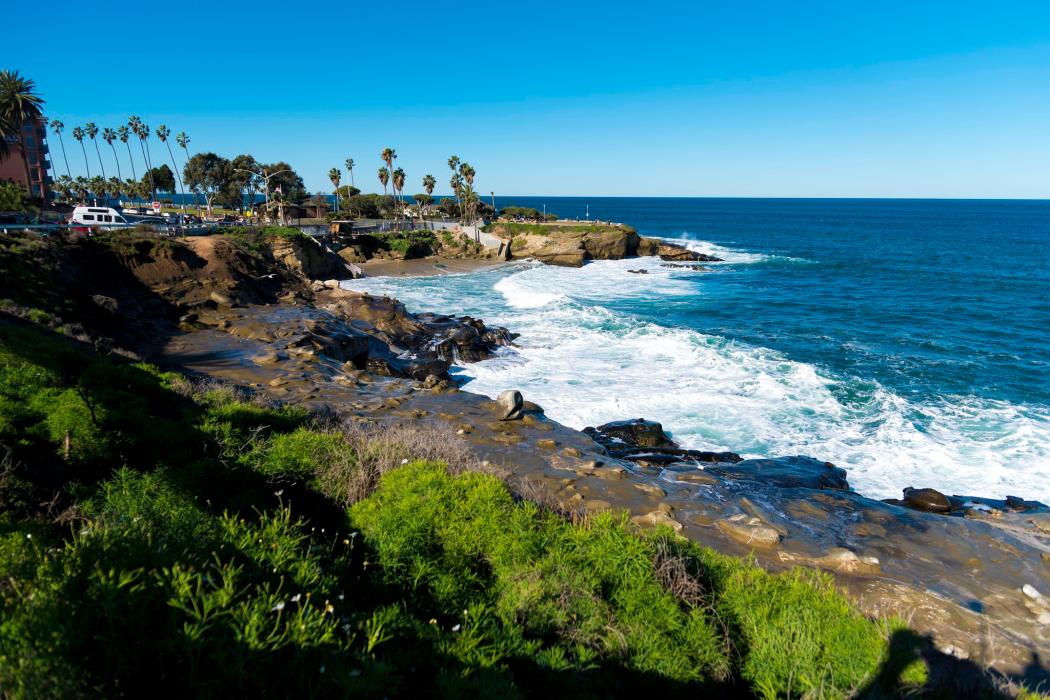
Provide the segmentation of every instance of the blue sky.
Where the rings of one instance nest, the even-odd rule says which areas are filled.
[[[366,191],[378,189],[379,151],[394,146],[413,192],[429,171],[447,192],[447,157],[453,152],[476,166],[479,190],[505,195],[564,195],[1046,197],[1050,194],[1050,2],[793,2],[532,3],[291,3],[262,0],[251,5],[84,3],[16,4],[4,13],[8,32],[0,49],[0,65],[34,77],[52,115],[71,127],[89,120],[114,128],[132,114],[190,135],[193,149],[291,162],[311,190],[330,189],[326,171],[353,156],[356,183]],[[82,155],[69,149],[71,168],[83,172]]]

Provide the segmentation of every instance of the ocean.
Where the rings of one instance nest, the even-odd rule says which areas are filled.
[[[869,497],[899,497],[904,486],[932,487],[948,493],[997,497],[1018,495],[1050,502],[1050,201],[500,197],[496,204],[530,206],[566,216],[618,221],[635,226],[641,234],[665,238],[726,259],[703,272],[664,268],[656,258],[593,262],[578,270],[523,263],[471,274],[424,278],[371,278],[345,283],[350,288],[397,296],[412,310],[473,315],[521,334],[517,345],[492,360],[455,368],[467,390],[493,396],[510,387],[543,406],[550,417],[575,428],[636,416],[660,421],[679,443],[692,448],[736,451],[744,456],[811,455],[847,469],[852,487]]]

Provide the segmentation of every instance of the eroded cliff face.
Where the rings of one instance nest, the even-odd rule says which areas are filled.
[[[642,237],[632,228],[620,225],[541,225],[521,226],[497,223],[490,227],[491,233],[509,242],[511,256],[516,259],[533,258],[547,264],[572,267],[579,267],[591,260],[616,260],[635,257],[656,256],[669,261],[720,261],[719,259],[689,250],[683,246],[651,238]]]

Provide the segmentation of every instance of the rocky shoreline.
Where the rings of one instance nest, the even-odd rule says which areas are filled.
[[[411,421],[448,423],[480,456],[516,479],[528,481],[570,514],[622,509],[639,526],[662,525],[721,552],[751,557],[770,570],[809,565],[830,571],[868,615],[900,615],[943,656],[1030,680],[1046,677],[1045,660],[1050,653],[1050,510],[1045,505],[1013,497],[1002,500],[941,494],[921,488],[904,492],[900,501],[882,502],[851,491],[845,470],[808,456],[748,460],[729,452],[702,452],[679,448],[659,424],[632,418],[577,432],[553,421],[519,395],[499,402],[458,389],[447,374],[452,363],[481,361],[515,340],[513,333],[472,318],[412,313],[397,300],[352,292],[322,281],[349,275],[341,258],[304,240],[270,242],[259,252],[218,237],[108,251],[53,252],[68,257],[65,269],[71,289],[91,300],[94,310],[84,323],[168,367],[248,387],[282,401],[305,405],[322,418],[385,423]]]

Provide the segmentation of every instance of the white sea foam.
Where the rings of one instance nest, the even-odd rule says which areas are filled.
[[[622,418],[644,417],[662,422],[686,447],[732,450],[748,456],[807,454],[844,466],[855,489],[873,497],[899,497],[904,486],[929,486],[951,493],[1002,497],[1014,494],[1050,502],[1050,411],[1045,407],[1029,407],[969,396],[907,399],[872,381],[836,376],[768,349],[753,347],[686,329],[663,326],[605,307],[611,300],[648,302],[698,292],[685,273],[660,267],[656,259],[595,262],[579,270],[529,265],[501,272],[421,280],[374,278],[345,283],[348,287],[395,295],[413,309],[470,312],[522,334],[517,346],[486,362],[464,365],[459,372],[470,380],[465,389],[492,396],[513,387],[544,407],[550,417],[577,428]],[[728,249],[708,248],[733,263]],[[641,267],[650,271],[644,275],[626,272]]]

